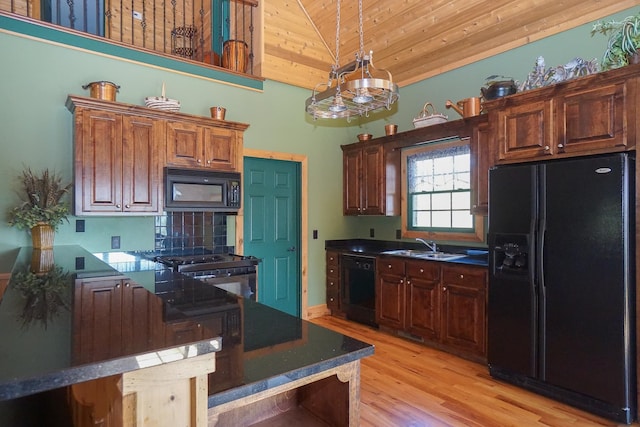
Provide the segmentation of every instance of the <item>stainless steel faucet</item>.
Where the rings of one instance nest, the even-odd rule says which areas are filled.
[[[424,244],[433,252],[437,252],[437,246],[435,242],[431,241],[428,242],[421,238],[416,238],[416,241],[418,241]]]

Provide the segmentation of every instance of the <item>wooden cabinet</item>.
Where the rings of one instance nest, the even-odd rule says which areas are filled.
[[[403,258],[386,256],[377,257],[376,264],[376,321],[379,325],[400,330],[405,330],[405,310],[406,291],[405,262]]]
[[[156,331],[153,326],[162,317],[162,302],[143,287],[127,278],[120,276],[111,279],[79,280],[75,284],[73,318],[74,326],[73,349],[74,363],[85,363],[146,351],[156,345],[163,342],[162,331]]]
[[[405,328],[409,333],[423,337],[430,340],[437,340],[440,338],[441,320],[440,299],[440,265],[434,262],[412,261],[406,261],[406,307]]]
[[[477,215],[488,215],[488,178],[489,170],[494,164],[495,157],[493,151],[494,145],[493,140],[494,134],[487,122],[483,122],[478,125],[474,126],[472,135],[470,139],[471,167],[471,174],[472,214]]]
[[[67,100],[67,108],[74,113],[74,215],[87,215],[151,215],[163,213],[163,168],[167,165],[189,168],[209,168],[222,171],[239,171],[242,163],[243,132],[249,126],[244,124],[114,102],[70,95]]]
[[[164,135],[161,124],[152,119],[113,112],[82,108],[77,110],[75,116],[75,214],[79,215],[127,213],[148,215],[161,212],[160,184],[161,168],[158,141],[163,139]]]
[[[326,251],[326,300],[327,308],[330,310],[332,315],[336,315],[341,314],[341,305],[340,301],[341,283],[340,258],[340,253],[333,251]]]
[[[238,162],[239,144],[241,147],[242,137],[238,131],[230,129],[222,129],[203,123],[179,121],[168,121],[166,125],[167,142],[166,149],[167,165],[190,168],[208,168],[225,171],[238,171]]]
[[[386,150],[384,145],[380,143],[359,143],[343,146],[343,215],[399,215],[399,169],[399,153],[392,150]]]
[[[486,355],[486,290],[488,281],[486,268],[456,265],[442,265],[442,331],[441,339],[443,344],[464,352],[469,352],[481,356]]]
[[[487,273],[486,268],[432,261],[414,260],[390,256],[379,256],[377,260],[376,289],[376,320],[379,326],[406,333],[449,352],[477,360],[483,360],[486,356],[486,301]]]
[[[630,150],[634,148],[637,130],[638,78],[633,68],[596,74],[486,102],[484,108],[488,113],[490,126],[495,135],[497,147],[497,161],[503,163],[532,161]]]

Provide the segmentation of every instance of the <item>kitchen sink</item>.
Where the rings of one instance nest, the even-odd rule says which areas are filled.
[[[382,254],[415,258],[446,261],[464,257],[466,256],[464,254],[460,254],[441,252],[437,252],[421,250],[405,249],[400,249],[396,250],[391,250],[382,252]]]

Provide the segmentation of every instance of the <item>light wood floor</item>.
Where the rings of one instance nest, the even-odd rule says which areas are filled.
[[[465,360],[411,341],[380,332],[367,326],[329,316],[312,319],[312,322],[375,345],[375,355],[361,360],[361,427],[370,427],[500,426],[558,426],[623,426],[618,424],[510,385],[493,380],[489,375],[486,366]]]

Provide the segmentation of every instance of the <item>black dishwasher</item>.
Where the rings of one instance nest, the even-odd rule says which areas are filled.
[[[341,304],[347,318],[354,321],[376,327],[378,326],[375,320],[375,257],[356,255],[343,254],[341,260],[342,269],[341,276]]]

